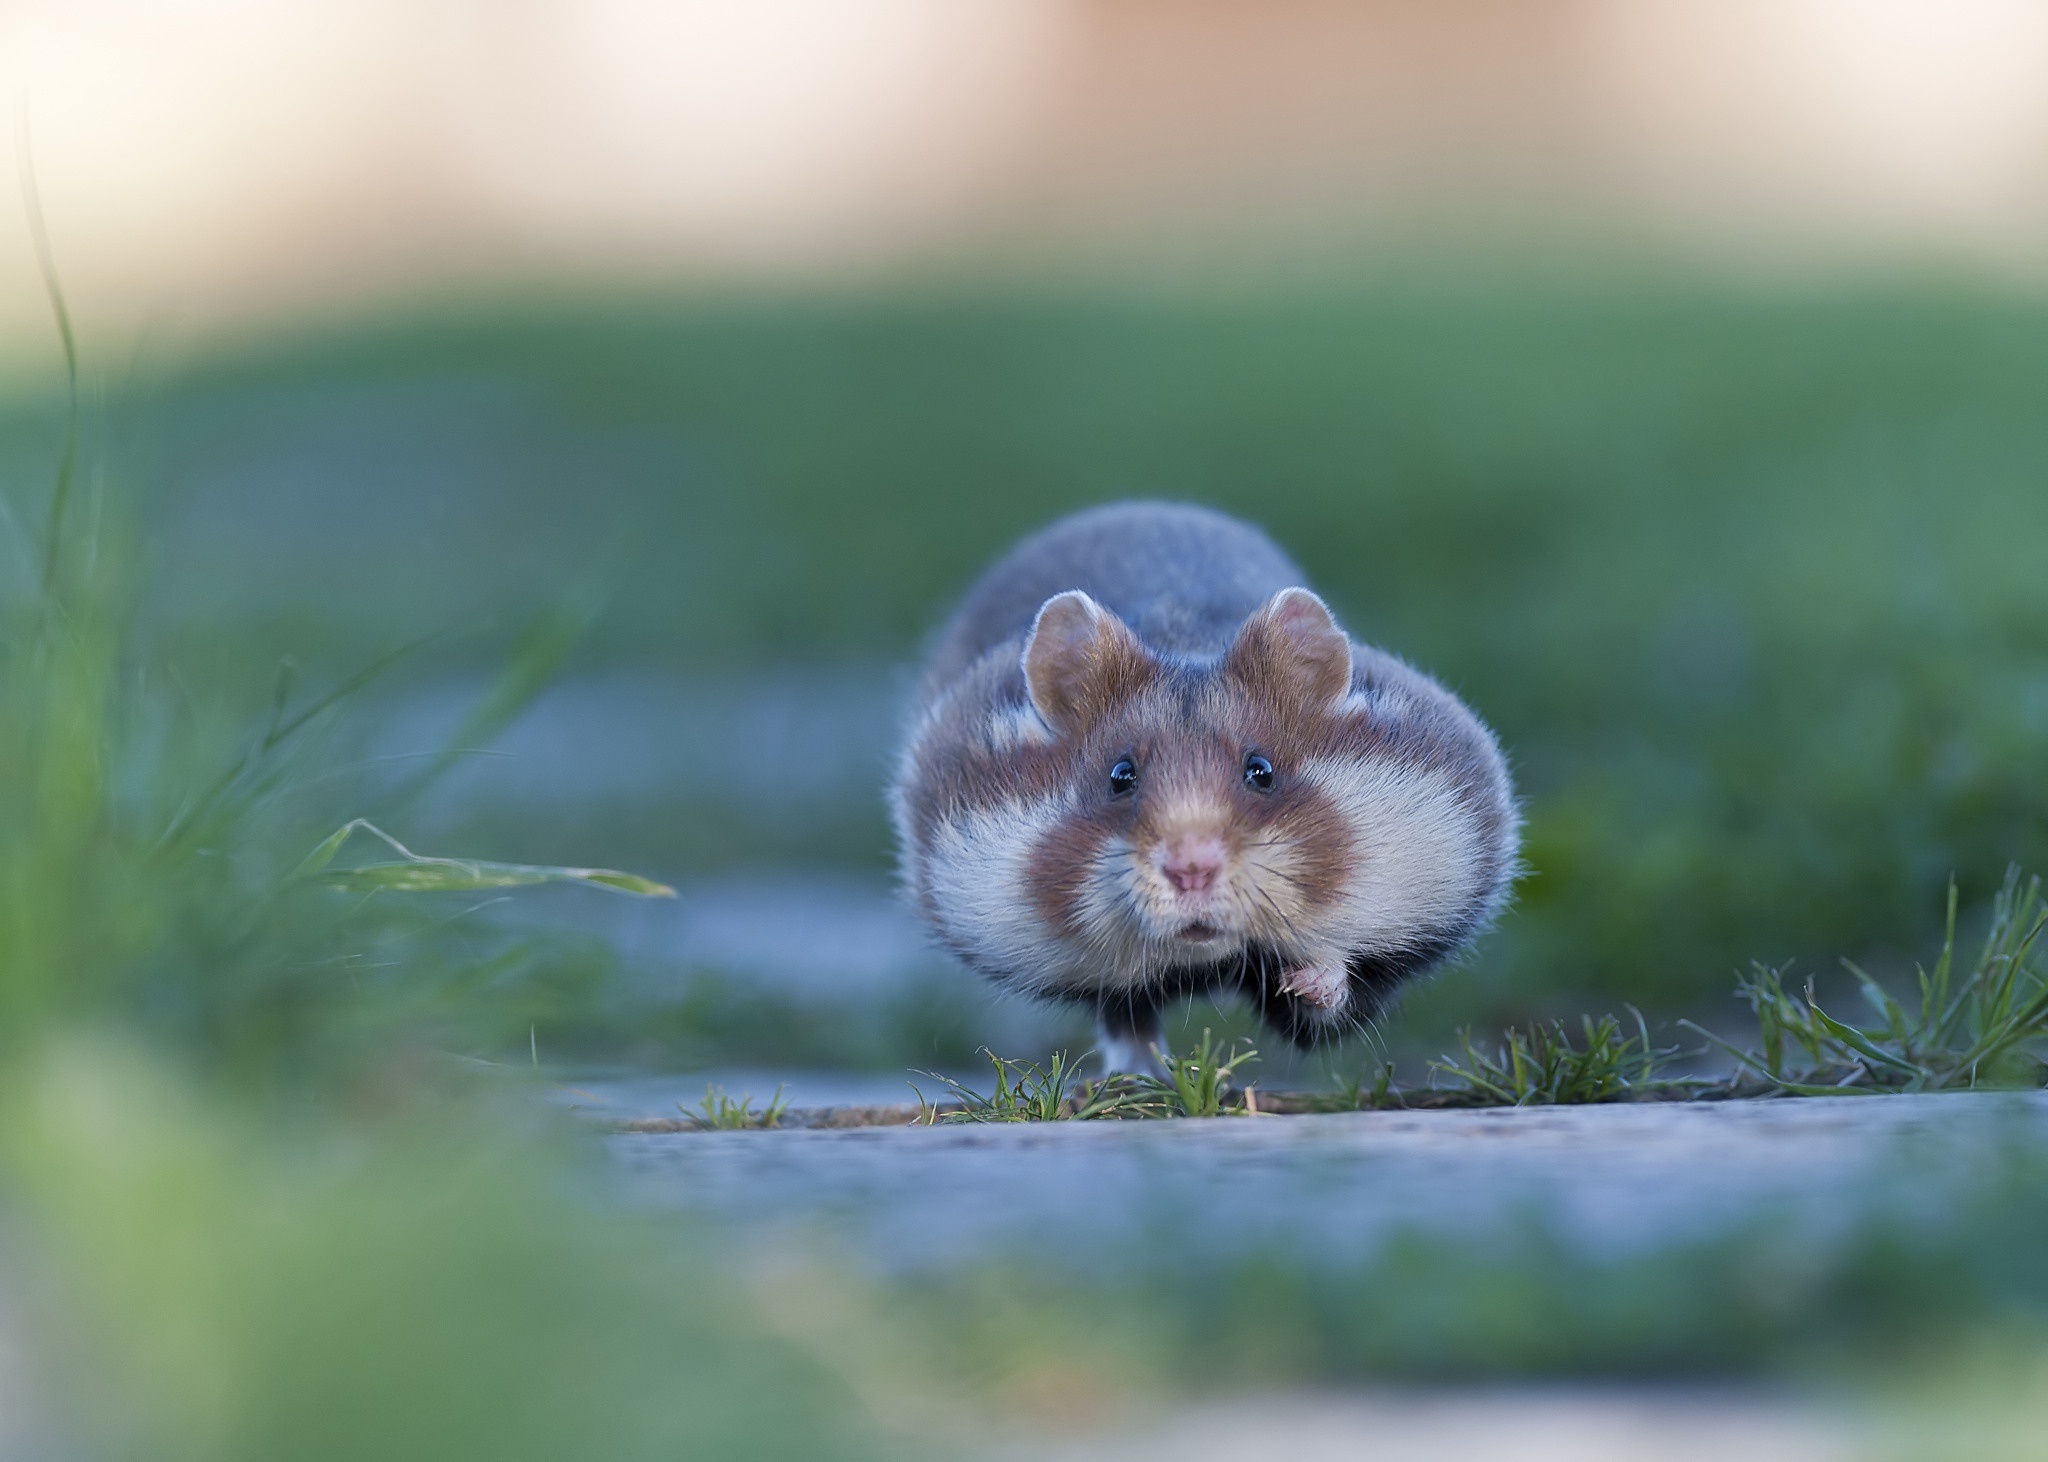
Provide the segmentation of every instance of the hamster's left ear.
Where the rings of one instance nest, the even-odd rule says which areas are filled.
[[[1256,691],[1269,690],[1292,703],[1324,709],[1349,694],[1352,678],[1351,644],[1323,601],[1307,588],[1291,587],[1278,592],[1250,617],[1228,654],[1225,668]]]
[[[1030,698],[1039,715],[1056,733],[1077,735],[1141,685],[1153,664],[1137,637],[1119,618],[1082,591],[1068,591],[1051,597],[1040,609],[1022,658]]]

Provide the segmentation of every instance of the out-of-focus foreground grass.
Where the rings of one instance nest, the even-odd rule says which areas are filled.
[[[862,1454],[848,1396],[813,1351],[768,1333],[747,1295],[691,1234],[655,1230],[578,1196],[603,1176],[575,1162],[576,1143],[499,1090],[507,1081],[437,1055],[437,1009],[487,1002],[533,951],[442,937],[449,911],[349,893],[295,875],[337,805],[373,795],[322,735],[341,703],[288,695],[238,743],[216,740],[168,676],[129,597],[127,511],[79,492],[52,533],[6,545],[35,548],[0,588],[0,1173],[0,1326],[11,1362],[0,1447],[6,1454],[186,1458],[836,1457]]]

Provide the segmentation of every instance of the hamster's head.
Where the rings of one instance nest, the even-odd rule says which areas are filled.
[[[1331,786],[1331,765],[1344,754],[1352,690],[1352,646],[1321,600],[1305,588],[1280,591],[1247,621],[1228,650],[1211,662],[1154,656],[1119,618],[1079,591],[1054,596],[1038,614],[1022,660],[1031,708],[1051,735],[1036,751],[1055,760],[1064,813],[1043,830],[1029,861],[1029,895],[1040,913],[1088,956],[1108,987],[1137,985],[1165,970],[1211,967],[1254,954],[1295,964],[1327,957],[1346,899],[1358,841],[1343,799]]]

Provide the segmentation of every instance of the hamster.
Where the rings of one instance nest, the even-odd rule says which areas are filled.
[[[975,583],[936,640],[918,690],[890,794],[906,894],[943,946],[1004,988],[1091,1009],[1109,1070],[1147,1069],[1165,1005],[1183,994],[1241,992],[1265,1024],[1306,1049],[1365,1025],[1402,984],[1465,947],[1501,909],[1516,873],[1518,821],[1508,770],[1493,735],[1449,690],[1391,655],[1350,639],[1289,558],[1256,527],[1200,507],[1140,501],[1081,511],[1021,541]]]

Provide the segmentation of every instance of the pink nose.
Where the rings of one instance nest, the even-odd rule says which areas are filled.
[[[1212,836],[1178,838],[1165,848],[1161,866],[1162,873],[1181,895],[1198,894],[1208,892],[1219,878],[1225,863],[1225,849],[1220,839]]]

